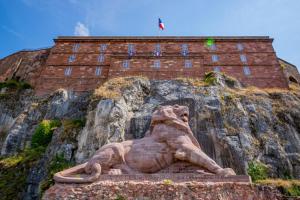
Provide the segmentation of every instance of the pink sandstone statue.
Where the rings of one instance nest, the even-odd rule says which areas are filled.
[[[99,178],[101,174],[131,174],[156,173],[166,168],[179,161],[184,161],[203,168],[214,174],[225,176],[236,174],[231,168],[222,168],[218,165],[202,151],[198,142],[193,135],[188,123],[189,112],[186,106],[173,105],[175,106],[162,106],[153,113],[150,128],[143,139],[130,140],[119,143],[112,143],[102,146],[89,161],[85,163],[57,173],[53,176],[56,182],[69,183],[83,183],[94,182]]]

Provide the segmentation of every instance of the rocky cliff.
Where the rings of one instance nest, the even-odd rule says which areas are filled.
[[[149,127],[152,112],[160,105],[177,104],[189,106],[190,112],[190,126],[204,151],[219,164],[224,167],[231,167],[239,174],[247,174],[248,163],[258,161],[265,164],[268,169],[268,176],[285,178],[289,177],[300,178],[300,87],[296,86],[289,90],[244,88],[234,79],[218,74],[211,74],[203,81],[192,79],[186,79],[151,81],[141,77],[121,78],[111,79],[92,93],[75,94],[70,91],[61,90],[43,97],[35,97],[33,90],[14,91],[3,91],[0,96],[0,147],[1,151],[0,170],[0,187],[0,195],[6,199],[16,198],[27,199],[38,199],[42,191],[49,187],[52,183],[51,176],[56,171],[74,164],[83,162],[92,156],[94,152],[106,143],[134,138],[142,138]],[[47,138],[48,143],[41,143],[41,138]],[[41,131],[48,127],[47,131]]]

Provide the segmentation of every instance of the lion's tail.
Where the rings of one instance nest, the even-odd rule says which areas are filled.
[[[88,163],[83,163],[85,164],[78,165],[74,167],[67,169],[57,173],[54,175],[54,179],[56,182],[65,183],[89,183],[93,182],[99,178],[101,174],[101,168],[100,164],[96,163],[93,165],[92,174],[87,176],[82,177],[81,178],[79,174],[81,174],[85,173],[85,168],[87,164]],[[78,177],[75,176],[77,175]]]

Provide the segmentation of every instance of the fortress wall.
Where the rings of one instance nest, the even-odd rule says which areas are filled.
[[[41,71],[37,86],[37,94],[44,94],[60,88],[65,88],[77,91],[83,91],[92,90],[109,78],[124,76],[145,76],[151,79],[173,79],[179,77],[203,78],[205,73],[214,70],[218,70],[236,78],[241,81],[244,85],[262,87],[273,87],[288,88],[287,82],[272,45],[273,40],[268,37],[215,37],[215,49],[206,45],[206,39],[199,37],[86,37],[60,37],[54,41],[56,45],[52,48],[46,64]],[[160,53],[154,54],[158,43],[159,45]],[[251,73],[245,74],[244,67],[248,67]],[[181,52],[184,50],[183,44],[187,47],[187,51],[185,55]],[[132,54],[128,53],[132,45]],[[241,55],[247,59],[242,61]],[[238,48],[239,44],[243,48]],[[213,60],[213,56],[218,57]],[[73,55],[74,58],[70,60]]]

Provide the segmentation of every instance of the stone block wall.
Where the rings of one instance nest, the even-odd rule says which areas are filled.
[[[272,45],[273,40],[268,37],[214,37],[215,45],[211,46],[206,45],[207,38],[201,37],[60,37],[55,40],[55,45],[52,49],[46,65],[41,74],[41,83],[37,93],[46,93],[62,87],[79,91],[92,90],[109,78],[124,76],[145,76],[151,79],[171,79],[179,77],[184,77],[203,78],[204,74],[209,71],[218,70],[236,78],[241,81],[244,85],[251,85],[259,87],[274,87],[287,88],[287,82],[278,61]],[[248,74],[244,71],[248,69]]]
[[[287,88],[288,84],[287,80],[279,63],[272,45],[273,38],[265,37],[214,37],[214,46],[206,46],[207,37],[59,37],[55,40],[55,45],[51,50],[49,56],[45,59],[46,63],[39,62],[38,71],[30,72],[35,75],[28,81],[36,85],[37,93],[42,94],[48,93],[56,90],[60,88],[65,88],[76,91],[86,91],[94,89],[108,79],[115,77],[126,76],[145,76],[151,79],[173,79],[179,77],[203,78],[205,73],[211,71],[220,71],[236,78],[246,86],[271,87]],[[0,72],[0,79],[3,81],[8,75],[14,73],[16,67],[5,68],[1,66],[0,71],[6,69],[5,73]],[[19,59],[14,56],[9,56],[15,60],[13,66],[17,66]],[[3,59],[0,64],[7,63],[7,59]]]

